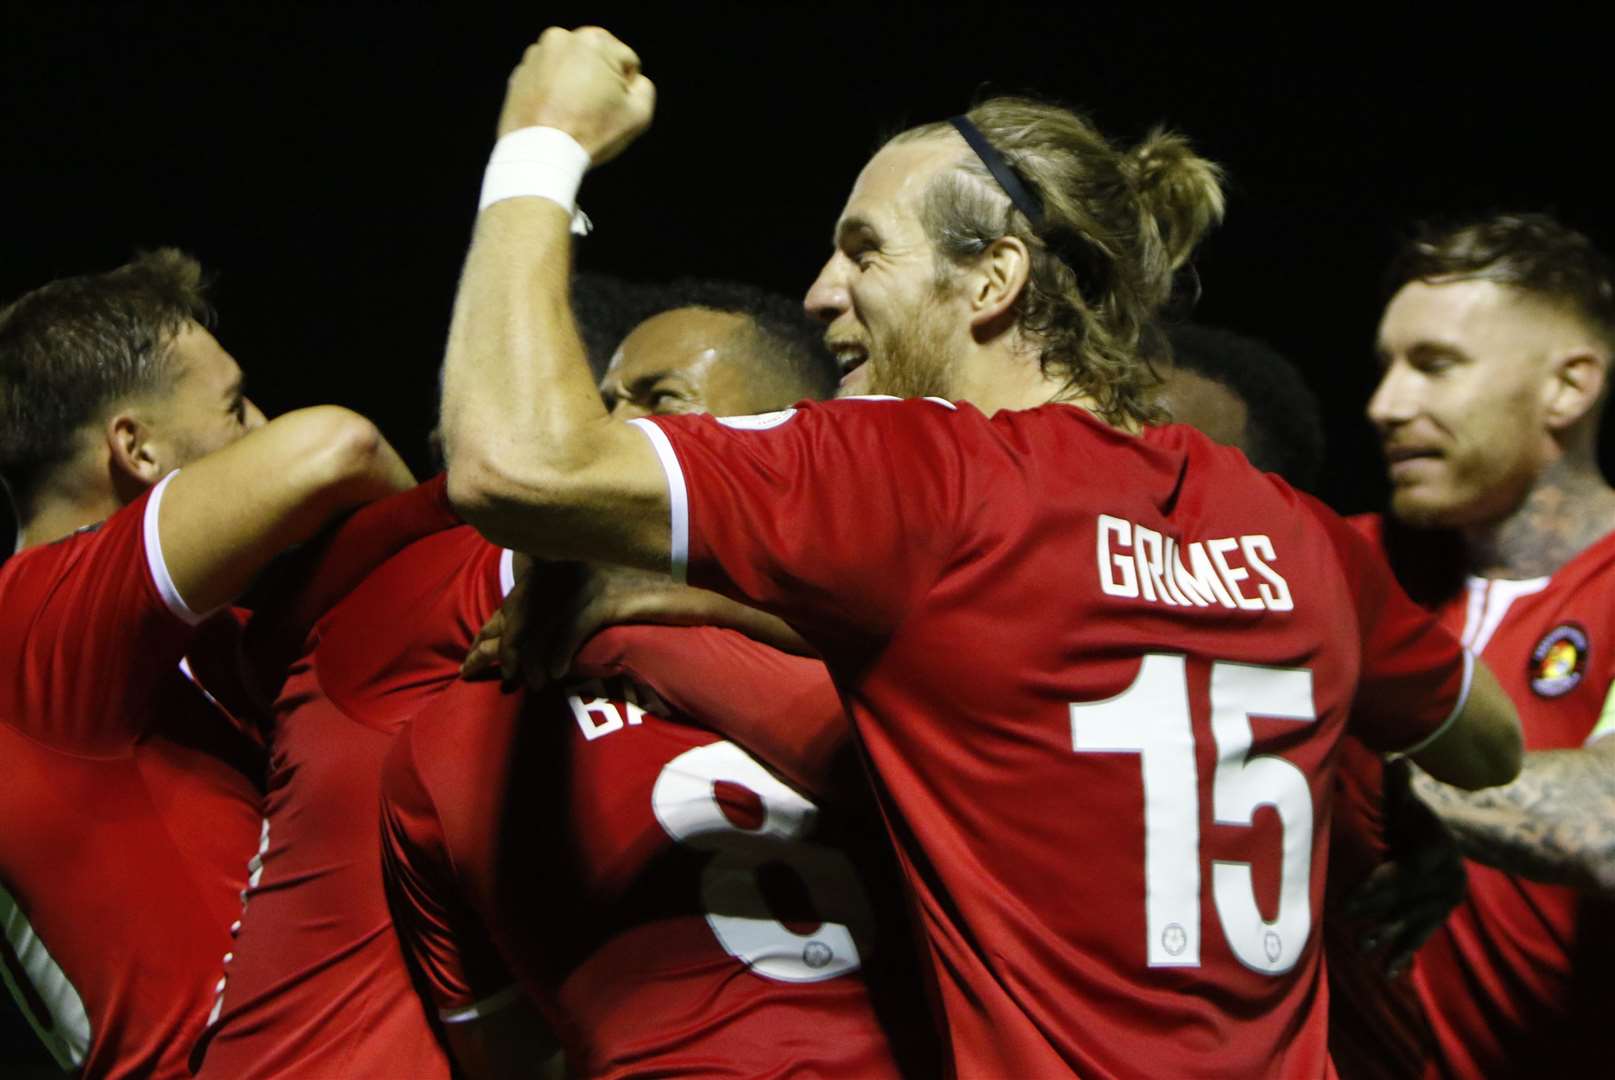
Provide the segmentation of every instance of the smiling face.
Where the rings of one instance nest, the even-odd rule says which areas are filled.
[[[807,312],[826,326],[825,343],[844,370],[840,394],[884,393],[902,397],[927,396],[952,397],[954,368],[962,335],[968,334],[968,310],[962,290],[950,288],[938,275],[937,254],[920,218],[921,200],[934,176],[959,161],[963,141],[950,137],[889,144],[872,158],[858,177],[835,230],[834,251],[803,300]]]
[[[1392,486],[1392,513],[1414,525],[1457,527],[1494,523],[1515,510],[1555,451],[1546,416],[1555,378],[1553,358],[1565,336],[1567,315],[1519,290],[1484,280],[1453,280],[1434,283],[1415,281],[1403,287],[1388,305],[1379,328],[1377,347],[1383,374],[1366,412],[1381,436]]]
[[[612,417],[625,420],[648,415],[707,413],[723,416],[745,415],[775,407],[771,398],[765,402],[766,381],[753,377],[745,362],[751,328],[745,316],[699,308],[683,308],[659,314],[637,325],[617,350],[602,380],[601,391]]]

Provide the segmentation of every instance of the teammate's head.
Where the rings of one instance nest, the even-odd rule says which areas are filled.
[[[263,422],[263,416],[241,393],[241,371],[208,330],[213,318],[197,261],[171,248],[140,256],[108,273],[58,280],[26,294],[0,312],[0,475],[25,519],[39,494],[78,462],[95,470],[89,482],[103,482],[126,500],[168,472],[229,443]]]
[[[661,298],[666,286],[656,283],[633,281],[597,272],[581,272],[573,275],[571,305],[592,373],[597,381],[603,376],[616,349],[631,330],[647,317],[665,308]]]
[[[1367,408],[1388,456],[1394,514],[1412,524],[1459,527],[1492,523],[1514,512],[1546,466],[1563,459],[1591,466],[1615,333],[1615,275],[1608,260],[1582,235],[1541,214],[1505,214],[1454,227],[1422,230],[1393,263],[1388,284],[1393,293],[1379,325],[1377,348],[1383,376]]]
[[[791,301],[751,286],[729,282],[681,279],[657,292],[656,312],[631,331],[616,351],[600,387],[612,414],[624,418],[653,414],[698,413],[742,415],[779,409],[799,400],[827,398],[834,390],[838,373],[833,360],[821,346],[817,327]]]
[[[886,143],[860,174],[837,226],[834,252],[810,290],[805,306],[828,326],[826,340],[850,375],[849,388],[898,394],[968,397],[980,375],[963,362],[973,348],[996,343],[1030,359],[1038,371],[1062,385],[1064,396],[1087,399],[1101,416],[1115,423],[1156,419],[1154,373],[1139,357],[1140,336],[1172,293],[1174,274],[1223,210],[1218,169],[1192,153],[1182,137],[1158,130],[1130,150],[1113,145],[1085,119],[1059,106],[1008,96],[978,104],[966,116],[1013,173],[1042,222],[1035,224],[950,122],[910,128]]]
[[[1316,482],[1323,463],[1324,445],[1318,401],[1291,363],[1265,343],[1226,330],[1194,324],[1180,324],[1168,330],[1173,362],[1166,371],[1163,399],[1174,421],[1194,426],[1217,441],[1240,448],[1256,468],[1280,474],[1294,486],[1310,490]]]

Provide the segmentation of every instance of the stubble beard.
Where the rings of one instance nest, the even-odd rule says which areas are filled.
[[[954,361],[945,324],[946,312],[933,296],[914,307],[888,340],[872,352],[870,357],[869,392],[903,398],[934,397],[952,401]]]

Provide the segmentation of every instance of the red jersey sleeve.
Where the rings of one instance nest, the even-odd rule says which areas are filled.
[[[1459,713],[1469,693],[1474,657],[1433,616],[1411,600],[1396,581],[1389,566],[1358,530],[1312,499],[1311,506],[1330,535],[1351,588],[1362,644],[1362,666],[1348,730],[1371,748],[1383,753],[1416,751],[1437,737]]]
[[[692,717],[747,749],[798,790],[819,797],[831,786],[831,774],[848,744],[850,729],[844,706],[821,661],[792,655],[751,640],[736,631],[711,627],[676,627],[625,625],[606,629],[584,645],[574,662],[574,673],[586,678],[625,676],[652,691],[674,714]]]
[[[356,586],[375,567],[417,539],[461,524],[446,495],[446,474],[441,474],[411,489],[373,502],[351,514],[311,548],[305,572],[285,606],[288,615],[308,626]]]
[[[276,685],[283,668],[301,652],[307,634],[316,622],[383,562],[419,538],[455,527],[461,523],[448,501],[444,473],[415,487],[371,503],[357,510],[314,542],[276,563],[255,585],[246,603],[254,612],[246,645],[255,673],[266,689]]]
[[[970,435],[986,442],[988,421],[972,408],[933,400],[855,399],[801,406],[762,416],[718,419],[707,416],[660,417],[633,421],[650,437],[669,480],[674,578],[740,597],[788,619],[824,651],[852,632],[879,639],[891,631],[953,556],[961,516],[971,503],[965,460],[975,451]]]
[[[27,698],[47,707],[19,721],[32,737],[51,745],[91,754],[120,753],[140,738],[155,715],[147,700],[160,680],[174,672],[205,613],[192,611],[176,589],[163,556],[158,527],[159,507],[171,475],[102,523],[51,544],[19,553],[3,569],[0,599],[8,614],[0,631],[0,650],[7,654],[12,675],[34,690]]]
[[[512,583],[512,553],[490,544],[467,525],[417,540],[405,554],[388,560],[368,576],[355,601],[344,601],[318,622],[309,640],[318,642],[321,690],[340,709],[376,728],[404,723],[455,676],[475,636],[499,608]]]
[[[395,742],[383,767],[382,798],[382,860],[385,886],[394,924],[406,956],[443,1022],[465,1022],[490,1013],[522,993],[480,920],[462,896],[444,830],[433,800],[415,766],[412,741],[407,730]]]

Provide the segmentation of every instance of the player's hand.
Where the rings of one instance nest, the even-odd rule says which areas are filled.
[[[626,623],[644,623],[687,626],[722,622],[723,605],[732,603],[712,592],[674,583],[666,574],[622,567],[588,565],[583,567],[572,594],[555,607],[555,622],[545,636],[546,654],[541,658],[527,657],[526,664],[541,666],[549,679],[560,680],[570,671],[575,654],[592,637],[605,627]],[[537,635],[531,644],[539,644]]]
[[[1365,952],[1379,952],[1384,972],[1394,979],[1404,971],[1417,951],[1444,922],[1465,894],[1466,874],[1462,860],[1455,848],[1426,848],[1377,867],[1346,901],[1346,912],[1369,921],[1370,927],[1359,940]]]
[[[489,677],[500,670],[500,650],[506,634],[505,611],[502,606],[479,631],[460,667],[461,678],[472,679]],[[519,581],[512,591],[518,591],[524,587]]]
[[[545,593],[555,588],[558,580],[569,583],[576,572],[573,564],[538,562],[518,553],[515,564],[515,583],[501,606],[478,633],[461,665],[461,678],[474,679],[500,677],[509,690],[523,678],[524,645],[530,633],[531,613],[531,597],[535,595],[535,585]]]
[[[551,26],[528,50],[510,78],[498,130],[500,136],[524,127],[549,126],[568,132],[588,153],[595,167],[615,157],[650,125],[655,105],[655,87],[642,71],[637,53],[611,34],[599,27],[583,27],[573,31]]]
[[[1459,847],[1434,814],[1410,793],[1395,806],[1393,827],[1397,834],[1397,852],[1391,860],[1379,866],[1345,900],[1344,913],[1369,924],[1359,941],[1365,952],[1379,952],[1382,967],[1391,978],[1402,974],[1422,944],[1439,928],[1466,894],[1467,874]]]

